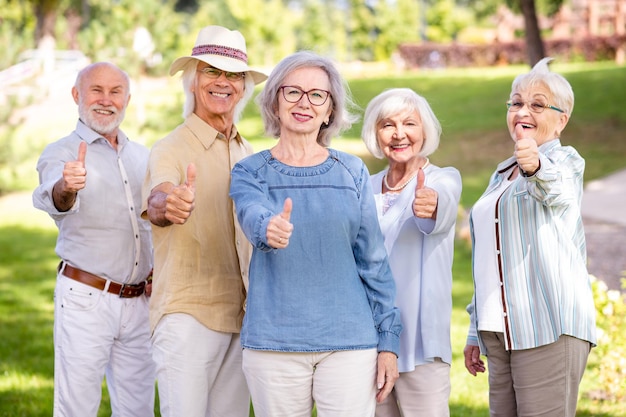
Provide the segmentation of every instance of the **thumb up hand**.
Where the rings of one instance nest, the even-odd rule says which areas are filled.
[[[413,203],[413,212],[416,217],[436,219],[438,196],[437,192],[433,189],[425,186],[425,180],[426,182],[425,174],[422,168],[419,168],[417,175],[417,184],[415,190],[415,197]]]
[[[185,183],[177,186],[173,188],[166,198],[165,218],[174,224],[184,224],[190,216],[195,206],[195,192],[196,170],[195,164],[190,163],[187,168],[186,179]]]
[[[283,205],[283,211],[279,214],[271,218],[268,224],[266,235],[266,238],[269,245],[275,248],[285,248],[289,245],[289,240],[293,230],[293,225],[290,220],[293,204],[291,198],[286,198]]]
[[[537,144],[535,139],[528,137],[528,134],[524,130],[521,123],[518,123],[515,127],[515,146],[514,155],[520,168],[527,174],[533,174],[539,169],[539,153]]]
[[[77,160],[73,161],[69,161],[65,163],[63,171],[63,191],[72,193],[76,193],[85,187],[86,183],[86,172],[85,163],[87,148],[87,142],[81,141],[79,145]]]

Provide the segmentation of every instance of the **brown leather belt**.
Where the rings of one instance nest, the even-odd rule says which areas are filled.
[[[107,280],[98,276],[71,266],[65,262],[65,267],[62,274],[69,278],[103,291],[105,288]],[[122,284],[110,281],[108,292],[117,295],[121,298],[130,298],[137,297],[143,294],[145,290],[145,281],[135,285]]]

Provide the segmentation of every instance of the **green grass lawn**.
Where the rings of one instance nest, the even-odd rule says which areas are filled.
[[[0,199],[0,416],[50,416],[53,390],[53,350],[52,346],[53,292],[57,259],[54,253],[56,229],[48,216],[32,208],[29,194],[14,194]],[[370,98],[389,87],[412,87],[427,98],[442,123],[444,131],[440,148],[430,159],[436,164],[457,166],[463,177],[462,206],[468,209],[482,192],[495,165],[511,154],[513,144],[508,135],[505,122],[505,105],[513,76],[528,68],[515,67],[474,70],[456,70],[402,74],[391,77],[380,76],[349,81],[357,103],[364,108]],[[594,64],[554,65],[553,69],[564,74],[573,85],[576,101],[573,117],[563,135],[563,143],[574,145],[587,161],[586,180],[592,180],[626,167],[626,141],[623,133],[626,122],[625,103],[626,68],[607,63]],[[453,352],[451,410],[454,417],[488,416],[486,374],[473,377],[464,370],[462,353],[468,322],[465,310],[473,291],[470,268],[470,249],[464,241],[458,241],[455,251],[452,328]],[[173,128],[180,120],[181,99],[178,90],[178,81],[166,84],[167,88],[150,91],[154,98],[146,108],[148,123],[140,127],[132,126],[132,111],[127,115],[129,135],[150,144]],[[598,402],[587,398],[584,393],[594,389],[593,373],[588,371],[583,382],[578,416],[599,417],[626,415],[623,405]],[[263,139],[262,125],[254,105],[250,105],[238,126],[243,135],[252,141],[257,150],[271,146],[272,140]],[[373,173],[379,171],[384,164],[369,157],[358,139],[360,128],[360,123],[332,145],[362,156]],[[44,142],[35,145],[36,151],[19,172],[31,172],[20,181],[31,189],[36,181],[34,164]],[[36,136],[47,142],[56,139],[47,136],[46,127],[25,126],[21,132],[30,144]],[[99,416],[111,415],[106,390]],[[73,127],[76,119],[73,115],[65,126],[68,133]]]

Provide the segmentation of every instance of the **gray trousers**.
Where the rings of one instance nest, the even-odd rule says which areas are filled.
[[[579,385],[586,367],[587,360],[591,346],[589,342],[563,335],[555,343],[530,349],[509,351],[504,350],[504,333],[481,332],[481,337],[488,351],[487,361],[489,377],[489,395],[490,417],[575,417]]]

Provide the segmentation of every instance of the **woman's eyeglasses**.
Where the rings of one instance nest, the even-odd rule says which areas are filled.
[[[506,104],[509,112],[517,112],[521,110],[526,104],[530,111],[534,113],[542,113],[546,108],[554,110],[563,113],[565,112],[562,109],[548,104],[545,104],[539,101],[535,100],[527,103],[519,99],[515,99],[507,102]]]
[[[280,88],[282,91],[283,96],[286,101],[292,103],[296,103],[300,101],[304,95],[306,95],[311,105],[318,106],[324,105],[330,95],[330,92],[325,90],[319,89],[314,89],[307,91],[305,91],[298,87],[294,86],[281,86]]]

